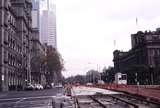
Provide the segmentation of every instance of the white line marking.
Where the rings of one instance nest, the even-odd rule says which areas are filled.
[[[12,100],[18,100],[22,98],[9,98],[11,99],[7,98],[9,99],[0,99],[0,101],[4,101],[2,100],[6,101],[9,100],[7,101]]]
[[[17,104],[21,102],[27,98],[21,98],[19,101],[15,102]]]
[[[36,97],[23,97],[26,99],[31,99],[44,98],[53,98],[57,96],[38,96]],[[9,101],[12,100],[10,101],[15,100],[20,100],[24,98],[11,98],[9,99],[0,99],[0,101]]]

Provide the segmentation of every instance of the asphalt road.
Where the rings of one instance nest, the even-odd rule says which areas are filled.
[[[62,101],[64,101],[64,97],[66,96],[63,96],[63,92],[64,92],[63,88],[55,88],[51,89],[35,91],[22,91],[6,92],[0,93],[0,108],[59,108]]]

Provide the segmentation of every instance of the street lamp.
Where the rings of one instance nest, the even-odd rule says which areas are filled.
[[[153,67],[154,66],[150,65],[150,69],[151,81],[152,86],[153,84]]]
[[[137,71],[135,74],[135,82],[137,86],[137,81],[138,83],[137,79],[138,81],[137,75]]]
[[[139,92],[139,86],[138,75],[136,71],[135,76],[136,74],[136,78],[135,81],[136,79],[137,91],[137,95]]]

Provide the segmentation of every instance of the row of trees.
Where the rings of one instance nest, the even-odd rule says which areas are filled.
[[[102,80],[107,83],[111,83],[114,82],[115,78],[115,72],[113,67],[109,66],[108,68],[104,67],[103,72],[101,74],[101,80]]]
[[[33,79],[37,81],[41,82],[40,80],[44,80],[44,79],[41,78],[41,75],[44,74],[45,80],[46,81],[43,81],[49,84],[53,83],[51,82],[57,83],[62,81],[63,79],[62,73],[61,73],[64,68],[64,63],[62,57],[58,51],[56,50],[58,49],[56,49],[51,46],[45,46],[46,48],[45,54],[43,54],[40,52],[32,57],[31,62],[31,71],[33,75]]]
[[[127,74],[127,83],[133,85],[139,84],[143,85],[147,85],[160,84],[160,66],[153,67],[141,64],[142,65],[138,65],[136,64],[129,67],[127,67],[123,70],[122,74],[123,73]],[[107,67],[109,68],[104,68],[102,73],[101,74],[101,80],[102,80],[106,83],[113,83],[115,80],[115,74],[117,73],[114,68],[115,67]],[[73,77],[73,76],[66,79],[66,83],[78,83],[83,84],[88,82],[87,79],[91,79],[87,77],[87,74],[86,76],[78,75]],[[88,81],[91,82],[95,82],[93,81]],[[90,77],[93,78],[93,76]]]
[[[156,84],[160,84],[160,66],[153,67],[141,64],[136,64],[129,67],[127,67],[121,72],[127,74],[127,83],[130,84],[136,85],[137,84],[145,85]],[[115,77],[114,79],[116,73],[117,73],[114,68],[115,67],[107,67],[109,68],[104,68],[103,72],[101,74],[101,78],[104,82],[109,83],[115,82],[114,81]]]
[[[64,83],[68,83],[73,84],[74,83],[85,84],[86,82],[86,76],[80,75],[75,75],[77,76],[73,76],[66,78]]]

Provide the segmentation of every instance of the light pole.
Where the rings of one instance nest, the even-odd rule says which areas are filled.
[[[136,86],[138,81],[137,75],[137,71],[135,74],[136,78],[135,77]]]
[[[139,86],[138,75],[136,71],[135,76],[136,74],[136,78],[135,81],[136,79],[137,90],[137,94],[139,94]]]
[[[150,69],[151,81],[151,85],[153,85],[153,67],[154,66],[150,65]]]

